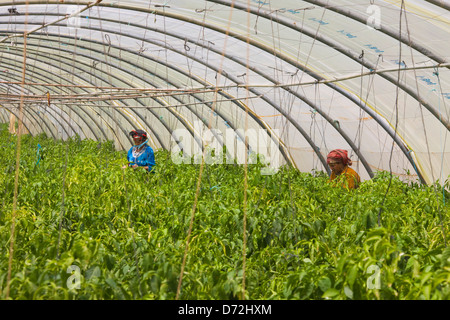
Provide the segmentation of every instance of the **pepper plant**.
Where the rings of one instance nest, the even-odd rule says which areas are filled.
[[[374,179],[363,181],[359,189],[351,191],[331,187],[324,172],[305,173],[284,166],[274,175],[262,175],[260,162],[247,167],[248,187],[244,190],[245,167],[237,164],[209,164],[204,167],[197,202],[196,193],[200,170],[200,164],[174,164],[168,151],[156,151],[156,171],[150,174],[140,170],[122,170],[126,157],[125,151],[115,151],[112,143],[73,138],[63,142],[42,136],[22,136],[13,257],[9,264],[17,137],[9,134],[6,126],[2,125],[0,135],[0,298],[6,299],[7,271],[11,271],[9,299],[176,299],[177,292],[192,212],[195,203],[195,213],[180,291],[180,299],[324,299],[437,299],[448,300],[450,296],[450,251],[448,244],[450,201],[445,186],[403,182],[385,172],[378,173]],[[244,207],[244,192],[248,193]],[[247,239],[244,251],[244,231]],[[245,291],[242,281],[245,275]]]

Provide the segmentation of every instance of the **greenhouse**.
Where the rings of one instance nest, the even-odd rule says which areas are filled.
[[[304,0],[26,0],[1,1],[0,5],[0,299],[25,300],[450,300],[450,250],[447,246],[450,214],[450,2],[446,0]],[[358,176],[351,188],[335,182],[345,175],[335,171],[340,164]],[[146,162],[136,160],[145,152]]]

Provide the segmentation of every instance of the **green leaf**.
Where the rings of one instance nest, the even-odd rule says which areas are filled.
[[[356,279],[358,272],[358,268],[355,264],[354,266],[352,266],[347,276],[347,280],[350,286],[354,286],[353,285]]]
[[[326,277],[323,278],[322,278],[318,281],[318,285],[321,290],[325,293],[331,286],[331,282],[330,278]]]
[[[441,263],[441,267],[448,266],[450,265],[450,247],[448,247],[442,252]]]
[[[362,231],[358,232],[358,233],[355,239],[355,243],[358,243],[362,237],[365,233],[365,231]]]
[[[119,289],[115,281],[111,278],[107,278],[105,281],[112,289],[117,290]]]
[[[331,298],[336,296],[339,295],[339,291],[338,290],[334,288],[331,288],[327,290],[322,296],[322,298]]]
[[[353,291],[347,286],[344,287],[344,292],[346,296],[350,299],[353,299]]]

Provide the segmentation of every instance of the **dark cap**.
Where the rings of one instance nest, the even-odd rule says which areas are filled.
[[[145,131],[138,129],[140,130],[134,130],[129,133],[130,136],[134,138],[135,136],[139,136],[144,138],[146,139],[147,137],[147,133]]]

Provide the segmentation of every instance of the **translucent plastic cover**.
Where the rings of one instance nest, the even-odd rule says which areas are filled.
[[[243,152],[264,153],[276,165],[291,164],[305,172],[316,170],[328,171],[326,156],[334,148],[347,149],[356,169],[363,179],[370,179],[378,169],[389,171],[405,179],[426,182],[445,181],[450,173],[450,81],[449,62],[450,18],[448,1],[349,1],[229,0],[203,1],[199,0],[139,1],[108,0],[98,1],[1,1],[0,6],[0,122],[9,122],[20,116],[27,131],[33,135],[43,132],[59,140],[78,135],[83,139],[114,140],[117,149],[127,149],[132,144],[127,132],[136,129],[147,130],[152,147],[195,155],[206,148],[226,146],[231,158],[243,156]]]

